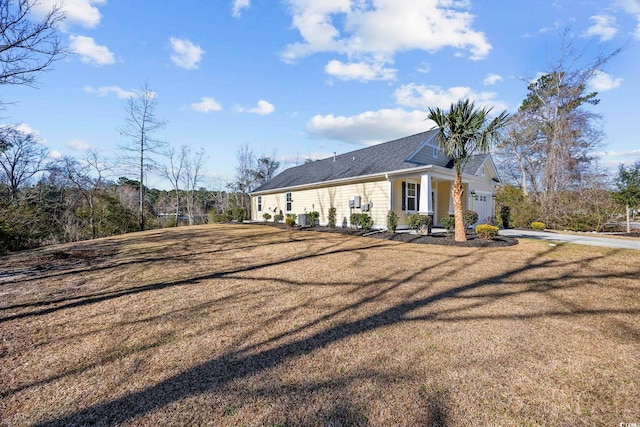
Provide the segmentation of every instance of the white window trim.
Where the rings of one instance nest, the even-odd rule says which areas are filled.
[[[416,180],[407,179],[406,181],[405,179],[405,202],[406,212],[409,213],[414,213],[418,211],[418,184]],[[415,194],[412,198],[416,201],[415,202],[414,204],[415,208],[414,210],[409,209],[409,184],[414,184],[415,186]]]
[[[293,209],[292,192],[286,192],[285,195],[285,211],[287,212],[291,212]]]

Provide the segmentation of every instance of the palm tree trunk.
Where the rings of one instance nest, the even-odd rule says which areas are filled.
[[[464,189],[460,173],[456,173],[452,191],[453,202],[454,204],[455,228],[455,236],[454,234],[455,241],[462,242],[467,241],[463,215],[463,199]]]

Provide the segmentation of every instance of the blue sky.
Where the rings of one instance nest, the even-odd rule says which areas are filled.
[[[115,156],[123,140],[117,129],[124,125],[126,98],[146,83],[158,94],[158,116],[169,122],[157,136],[175,146],[185,145],[206,150],[207,180],[202,184],[213,189],[221,179],[232,179],[237,148],[246,143],[258,154],[274,154],[288,166],[389,140],[427,130],[426,111],[435,106],[445,108],[460,97],[469,97],[478,104],[515,111],[526,94],[526,81],[549,69],[558,57],[562,31],[569,27],[572,44],[588,58],[624,45],[628,48],[611,60],[592,82],[602,100],[594,110],[602,115],[606,141],[600,153],[600,164],[607,168],[640,160],[640,144],[636,135],[640,93],[640,0],[557,1],[389,0],[193,0],[166,2],[142,0],[66,0],[62,39],[74,53],[40,76],[37,87],[3,87],[2,101],[17,103],[6,106],[5,122],[20,123],[39,134],[54,156],[67,155],[81,158],[87,148],[100,149],[105,156]],[[36,12],[41,12],[59,0],[41,0]],[[165,186],[159,178],[151,178],[150,185]]]

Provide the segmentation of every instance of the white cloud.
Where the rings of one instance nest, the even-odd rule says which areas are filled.
[[[100,23],[101,17],[101,13],[95,5],[101,5],[106,3],[106,0],[66,0],[62,2],[58,0],[41,0],[38,2],[34,3],[33,10],[36,14],[41,16],[49,12],[55,6],[59,4],[66,17],[64,23],[77,23],[87,28],[94,28]]]
[[[55,159],[53,160],[62,158],[62,153],[56,150],[50,150],[49,153],[49,158],[53,159]]]
[[[85,36],[78,36],[70,35],[70,46],[72,50],[80,56],[81,61],[98,66],[109,65],[115,63],[114,54],[105,46],[96,44],[93,38]]]
[[[379,80],[394,80],[397,70],[389,68],[384,68],[384,63],[374,63],[362,62],[346,63],[336,60],[332,60],[325,66],[325,72],[330,75],[336,77],[341,80],[358,80],[362,81]]]
[[[503,77],[499,75],[495,74],[488,74],[485,78],[483,82],[485,86],[497,84],[496,83],[503,80]]]
[[[65,145],[66,147],[72,150],[79,151],[85,151],[91,148],[90,144],[84,141],[77,139],[73,139],[68,141],[67,141]]]
[[[240,17],[242,10],[249,7],[250,5],[250,0],[234,0],[232,10],[232,14],[235,18]]]
[[[293,27],[299,31],[302,41],[287,45],[282,53],[282,59],[287,62],[292,62],[300,58],[320,52],[331,52],[346,55],[352,63],[363,62],[384,65],[392,62],[395,55],[399,52],[413,50],[421,50],[433,53],[444,48],[451,47],[475,60],[481,59],[487,56],[492,47],[487,40],[485,34],[474,30],[472,25],[474,16],[468,12],[469,2],[449,0],[445,1],[423,0],[402,1],[394,0],[326,0],[321,2],[312,0],[287,0],[293,19]]]
[[[259,100],[256,107],[247,109],[242,107],[236,107],[236,111],[241,112],[247,112],[260,115],[267,115],[272,113],[275,109],[274,105],[264,100]]]
[[[601,92],[609,90],[616,88],[620,86],[623,80],[622,78],[614,78],[609,74],[605,72],[601,71],[596,71],[593,76],[588,83],[589,89],[593,91]]]
[[[640,0],[617,0],[616,5],[624,10],[628,13],[635,15],[640,15]]]
[[[171,37],[170,42],[173,53],[171,56],[171,60],[178,66],[185,69],[197,69],[200,61],[205,51],[201,48],[190,41],[186,39],[182,39]]]
[[[413,83],[402,86],[396,90],[395,95],[396,101],[398,105],[424,109],[438,107],[447,109],[454,103],[461,99],[469,99],[475,102],[476,106],[483,107],[491,107],[498,111],[507,109],[506,104],[496,99],[497,94],[494,92],[483,92],[477,93],[468,87],[452,87],[445,90],[437,86],[432,86],[418,85]]]
[[[640,0],[617,0],[615,3],[616,6],[628,13],[632,15],[636,18],[638,22],[634,35],[635,39],[640,39]]]
[[[429,63],[423,62],[418,66],[417,71],[424,74],[430,73],[431,69],[431,65]]]
[[[208,97],[202,97],[200,102],[195,103],[191,104],[191,109],[198,112],[207,113],[213,111],[221,111],[222,107],[215,99]]]
[[[408,135],[414,134],[428,130],[431,126],[425,121],[427,113],[419,110],[409,111],[399,108],[395,109],[384,109],[376,111],[369,111],[353,116],[315,115],[307,124],[306,129],[310,137],[336,140],[358,144],[372,145]]]
[[[599,37],[601,41],[607,41],[613,39],[616,34],[617,34],[618,30],[615,17],[608,15],[595,15],[588,18],[593,21],[595,21],[593,25],[587,29],[584,36],[594,36]]]
[[[92,86],[85,86],[83,90],[87,93],[97,94],[99,96],[106,96],[110,94],[115,94],[118,98],[123,99],[127,99],[131,97],[136,96],[136,92],[131,90],[125,90],[117,86],[103,86],[96,88]]]

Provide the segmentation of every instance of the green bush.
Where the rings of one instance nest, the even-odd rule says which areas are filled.
[[[210,223],[221,223],[226,221],[226,214],[221,212],[217,209],[213,209],[208,212],[209,222]]]
[[[295,218],[295,214],[292,218],[290,215],[292,214],[287,214],[287,216],[285,220],[286,225],[290,227],[292,227],[294,226],[296,221]]]
[[[465,226],[466,227],[475,224],[478,220],[478,213],[474,211],[470,210],[465,210],[463,213],[463,222]]]
[[[430,216],[426,215],[416,214],[412,214],[407,217],[408,224],[411,229],[417,230],[423,228],[430,228],[432,224],[432,220]]]
[[[361,228],[366,231],[371,229],[373,225],[373,221],[371,217],[366,213],[352,213],[350,219],[351,225],[357,228]]]
[[[247,213],[245,209],[240,207],[236,207],[233,211],[233,219],[238,222],[243,222],[246,218],[247,220]]]
[[[387,216],[387,227],[390,232],[395,233],[397,228],[398,222],[399,217],[398,214],[391,210],[389,210]]]
[[[320,214],[318,211],[312,211],[307,214],[307,218],[311,226],[316,226],[319,224],[319,220]]]
[[[335,207],[330,207],[328,214],[328,227],[331,228],[336,228],[336,220],[337,212]]]
[[[264,221],[266,222],[270,220],[272,216],[268,213],[264,213],[262,216]]]
[[[545,224],[541,222],[537,221],[535,221],[531,223],[531,228],[534,230],[541,231],[545,229]]]
[[[228,208],[225,212],[225,218],[226,222],[230,222],[233,221],[234,217],[234,212],[232,208]]]
[[[499,214],[498,223],[502,224],[504,228],[524,228],[529,227],[530,223],[542,217],[541,205],[525,195],[519,187],[511,185],[506,185],[498,189],[496,203],[499,207],[498,214]]]
[[[278,223],[284,220],[284,215],[281,213],[277,214],[274,214],[273,218],[275,223]]]
[[[451,216],[450,217],[446,217],[441,219],[440,220],[441,225],[448,231],[454,230],[455,226],[455,218]]]
[[[510,207],[508,206],[501,206],[500,209],[500,220],[504,229],[506,229],[510,227]]]
[[[488,240],[494,239],[498,235],[499,229],[495,226],[487,224],[480,224],[476,226],[475,231],[478,237]]]

